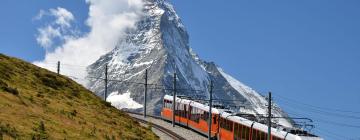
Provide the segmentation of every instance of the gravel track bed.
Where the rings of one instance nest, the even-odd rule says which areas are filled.
[[[180,126],[178,126],[172,127],[172,124],[168,122],[162,120],[156,119],[150,117],[146,117],[145,120],[156,124],[161,126],[167,129],[177,133],[179,135],[183,137],[188,140],[207,140],[207,137],[201,135],[197,133],[192,131],[191,129],[187,129]],[[130,114],[129,115],[131,116],[139,119],[143,119],[144,121],[144,117],[140,115]],[[167,137],[166,139],[164,136],[164,140],[168,140],[171,139],[170,137],[165,134],[162,133],[162,134],[159,135],[156,133],[160,138],[161,140],[162,138],[162,136],[160,135],[166,135]]]
[[[158,137],[159,135],[160,140],[171,140],[172,138],[166,134],[165,134],[157,129],[156,128],[152,128],[152,130]],[[148,127],[148,125],[140,122],[140,126],[141,125],[145,127]]]

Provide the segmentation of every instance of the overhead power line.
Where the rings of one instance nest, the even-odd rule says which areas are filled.
[[[360,129],[360,125],[346,124],[346,123],[331,121],[328,120],[315,117],[312,116],[311,118],[316,121],[319,122],[325,123],[330,125],[343,127],[354,128]],[[303,117],[303,115],[299,115],[301,114],[297,112],[296,111],[287,109],[286,111],[289,115],[293,115],[299,117]],[[308,114],[306,113],[302,113],[303,114]]]
[[[338,109],[330,108],[316,106],[309,104],[304,103],[297,100],[292,99],[285,97],[282,96],[278,94],[276,94],[277,98],[279,98],[290,101],[294,103],[299,104],[310,107],[315,108],[322,110],[326,110],[329,111],[329,110],[338,112],[347,113],[353,113],[360,114],[360,112],[347,110]]]
[[[300,109],[308,110],[307,111],[315,113],[329,116],[329,115],[333,117],[338,117],[342,118],[355,119],[359,120],[360,118],[360,116],[351,115],[347,114],[341,114],[333,112],[329,112],[324,110],[317,109],[304,106]],[[281,99],[279,99],[289,106],[296,106],[298,109],[300,105],[296,104],[296,103]]]

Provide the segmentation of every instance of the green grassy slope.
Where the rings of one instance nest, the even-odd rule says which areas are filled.
[[[149,128],[142,127],[135,121],[126,114],[118,110],[102,100],[80,85],[70,79],[46,70],[21,60],[0,54],[0,139],[81,139],[159,139]]]

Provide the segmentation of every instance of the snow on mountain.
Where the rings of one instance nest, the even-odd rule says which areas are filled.
[[[263,105],[267,105],[268,103],[265,99],[265,98],[259,95],[256,91],[249,87],[245,85],[231,76],[226,73],[220,68],[218,68],[218,69],[221,74],[234,89],[244,97],[245,97],[247,101],[248,101],[254,106],[253,108],[255,111],[253,112],[249,111],[246,113],[253,113],[255,112],[255,114],[267,114],[267,108]],[[277,121],[284,126],[291,127],[292,125],[288,120],[284,119],[278,119]],[[275,114],[275,116],[286,116],[281,110],[279,107],[275,106],[276,110],[274,110],[273,114]]]
[[[144,14],[141,20],[136,24],[137,28],[133,30],[128,30],[127,35],[124,39],[120,39],[115,49],[103,56],[93,64],[88,67],[89,77],[103,77],[106,64],[109,69],[109,79],[118,79],[122,81],[109,81],[108,91],[112,93],[106,99],[120,108],[135,108],[142,107],[138,104],[143,102],[144,98],[143,94],[144,90],[144,85],[139,83],[144,82],[144,72],[148,68],[148,82],[151,84],[148,92],[148,107],[149,113],[159,114],[162,106],[162,99],[165,94],[170,94],[173,92],[166,89],[172,88],[173,82],[173,73],[177,72],[177,79],[178,95],[207,98],[209,97],[208,87],[211,80],[213,80],[215,88],[214,97],[218,99],[235,100],[231,102],[223,103],[228,105],[233,104],[246,107],[239,110],[254,114],[266,114],[266,99],[254,90],[240,82],[226,73],[212,62],[208,62],[201,60],[189,46],[189,36],[179,17],[176,13],[172,5],[167,0],[146,0],[144,7]],[[92,79],[87,86],[99,96],[103,96],[104,92],[104,80]],[[278,106],[274,112],[274,116],[287,116]],[[278,120],[285,126],[291,126],[291,123],[287,120]],[[120,103],[127,102],[128,99],[130,103]]]

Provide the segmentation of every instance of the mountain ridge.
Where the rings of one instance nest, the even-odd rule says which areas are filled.
[[[201,60],[197,54],[192,50],[189,44],[189,36],[180,18],[176,13],[173,6],[166,0],[150,0],[145,1],[144,16],[137,24],[137,29],[128,32],[126,39],[121,40],[114,50],[103,56],[96,62],[88,67],[89,76],[98,77],[102,77],[106,64],[109,68],[111,79],[120,79],[126,82],[109,82],[109,89],[110,93],[119,94],[130,92],[131,99],[140,104],[144,100],[143,91],[143,85],[130,82],[144,82],[144,73],[147,68],[149,72],[148,82],[152,84],[161,85],[159,90],[149,89],[148,108],[150,113],[159,114],[162,104],[162,99],[165,94],[173,94],[168,89],[172,88],[173,82],[173,73],[177,73],[177,77],[178,89],[184,89],[178,91],[178,95],[184,95],[192,97],[200,95],[203,98],[209,98],[209,87],[210,81],[214,81],[217,90],[214,94],[214,98],[218,98],[228,100],[237,100],[242,102],[223,103],[226,105],[234,104],[240,106],[246,105],[247,108],[240,110],[253,114],[266,114],[267,111],[265,106],[266,102],[265,98],[261,96],[254,90],[227,74],[213,62],[208,62]],[[95,79],[89,82],[87,86],[99,96],[103,96],[104,91],[103,82]],[[287,117],[286,113],[276,106],[274,111],[274,115],[280,117]],[[278,119],[279,123],[285,126],[292,127],[291,121],[284,119]],[[122,107],[125,108],[133,108],[131,107]]]

